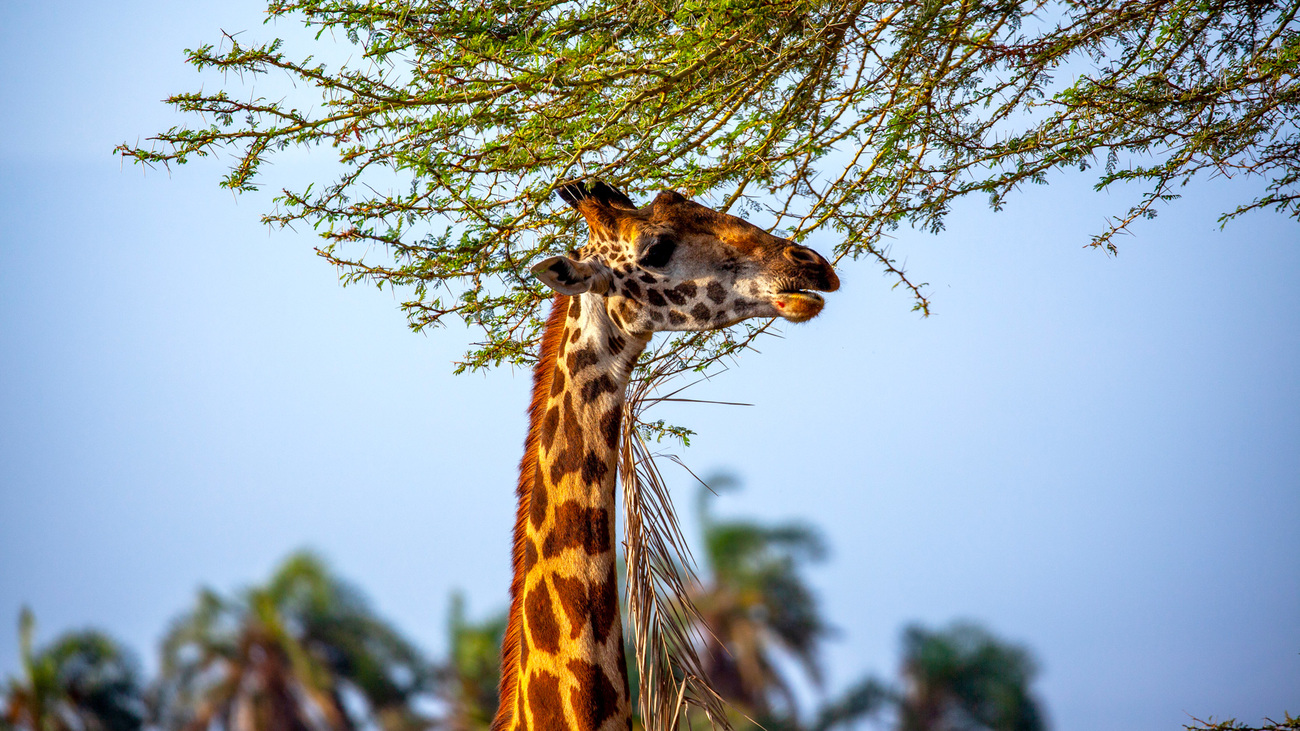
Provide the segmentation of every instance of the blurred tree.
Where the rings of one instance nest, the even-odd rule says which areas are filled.
[[[464,369],[530,361],[543,298],[525,265],[573,246],[579,221],[551,200],[557,184],[578,177],[601,177],[636,196],[665,187],[711,197],[721,208],[755,214],[799,241],[821,231],[836,243],[836,257],[871,258],[928,313],[926,294],[888,253],[888,232],[902,223],[937,231],[956,200],[973,195],[999,210],[1015,190],[1062,170],[1100,167],[1097,184],[1130,200],[1090,243],[1113,251],[1114,234],[1154,211],[1196,175],[1258,176],[1267,189],[1224,216],[1266,207],[1300,217],[1300,29],[1297,0],[684,0],[521,0],[270,0],[265,22],[295,19],[307,24],[318,46],[288,53],[282,41],[234,34],[187,52],[189,64],[218,71],[200,90],[167,99],[194,120],[117,151],[142,164],[165,165],[223,152],[232,156],[226,188],[256,190],[262,164],[290,146],[333,149],[339,163],[335,177],[283,190],[265,221],[278,225],[305,223],[326,239],[319,253],[342,270],[345,281],[405,287],[409,324],[418,331],[450,316],[485,331],[461,365]],[[708,357],[734,344],[726,331],[687,339],[689,352]],[[351,44],[334,55],[326,43]],[[347,59],[331,68],[321,58]]]
[[[164,641],[161,677],[155,690],[158,721],[164,729],[243,731],[294,731],[349,730],[374,724],[384,731],[404,731],[426,728],[431,724],[412,706],[419,696],[432,692],[432,670],[411,644],[371,612],[363,596],[331,574],[320,559],[306,552],[289,556],[265,586],[250,588],[231,600],[207,589],[201,592],[196,607],[176,620]]]
[[[899,709],[899,731],[1041,731],[1047,727],[1043,710],[1029,693],[1029,685],[1038,671],[1028,651],[1001,641],[975,625],[958,623],[943,631],[930,631],[916,625],[906,628],[903,637],[903,672],[904,688]]]
[[[818,709],[815,722],[810,728],[814,731],[824,731],[837,728],[852,728],[860,721],[874,718],[898,702],[898,696],[896,691],[883,682],[873,677],[867,676],[846,690],[839,698],[825,703]]]
[[[465,620],[464,599],[459,593],[452,598],[449,638],[450,655],[445,671],[448,676],[444,682],[450,708],[446,725],[454,731],[475,731],[489,729],[499,702],[500,658],[501,646],[507,623],[506,613],[496,614],[479,623],[472,623]]]
[[[718,519],[710,509],[714,493],[737,488],[733,476],[721,475],[709,479],[699,495],[698,512],[703,538],[704,573],[689,593],[706,625],[699,634],[705,641],[704,664],[713,688],[744,715],[771,731],[809,728],[815,731],[844,728],[891,713],[901,731],[1043,731],[1046,727],[1043,711],[1027,690],[1037,671],[1028,650],[1001,641],[976,625],[959,623],[939,632],[912,625],[903,632],[902,689],[869,675],[814,710],[812,724],[802,722],[790,683],[778,672],[780,654],[795,659],[816,685],[822,680],[818,646],[830,633],[801,569],[826,557],[826,546],[815,528],[797,523],[765,525],[750,521]],[[750,725],[738,717],[736,727]]]
[[[701,656],[711,684],[722,697],[750,713],[767,726],[781,717],[795,718],[798,710],[791,686],[778,670],[777,653],[788,653],[815,682],[820,683],[822,676],[818,653],[819,642],[829,631],[820,616],[815,598],[799,571],[804,564],[824,559],[827,550],[817,530],[794,522],[768,526],[745,520],[721,520],[709,510],[714,491],[736,488],[736,479],[726,475],[713,477],[699,493],[698,510],[703,540],[703,582],[692,587],[689,594],[706,626],[700,633],[706,645]]]
[[[821,707],[812,731],[851,727],[864,719],[878,719],[887,713],[895,719],[898,731],[1043,731],[1047,728],[1044,710],[1028,691],[1036,670],[1028,650],[1003,642],[975,624],[957,623],[942,631],[931,631],[914,624],[903,631],[902,688],[868,676],[849,688],[840,698]]]
[[[136,661],[112,639],[99,632],[87,631],[67,633],[39,652],[33,651],[34,617],[25,607],[20,615],[20,641],[23,678],[10,679],[4,690],[0,729],[7,731],[135,731],[142,728],[145,715],[144,699]]]

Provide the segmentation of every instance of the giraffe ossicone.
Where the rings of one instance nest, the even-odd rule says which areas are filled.
[[[565,184],[557,193],[586,219],[591,236],[575,257],[552,257],[535,265],[531,271],[556,293],[543,337],[530,408],[530,426],[521,463],[514,539],[512,601],[502,653],[501,703],[493,724],[494,731],[622,731],[630,727],[631,707],[618,604],[615,562],[615,478],[624,395],[635,362],[655,331],[709,331],[755,317],[780,317],[800,323],[818,315],[825,304],[818,292],[836,291],[840,283],[829,262],[812,250],[773,235],[734,216],[709,209],[673,191],[663,191],[647,206],[638,208],[627,196],[602,182]]]

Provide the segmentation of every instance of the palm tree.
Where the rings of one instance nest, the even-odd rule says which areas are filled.
[[[164,729],[199,731],[218,727],[226,731],[347,731],[373,723],[385,731],[404,731],[427,728],[430,723],[412,708],[413,700],[431,690],[432,671],[412,645],[371,612],[363,596],[331,574],[319,558],[303,551],[289,557],[265,586],[248,589],[232,600],[207,589],[201,592],[195,608],[175,621],[164,642],[161,679],[155,690],[158,721]]]
[[[1045,714],[1036,700],[1029,694],[1028,687],[1037,671],[1034,661],[1027,650],[1003,642],[973,624],[957,623],[945,631],[930,631],[914,625],[905,630],[903,638],[903,671],[905,687],[899,707],[899,731],[1041,731],[1046,728]]]
[[[30,731],[136,731],[142,727],[145,711],[142,689],[135,660],[109,637],[96,631],[84,631],[65,634],[40,652],[33,652],[34,617],[25,607],[20,616],[20,645],[24,679],[9,679],[5,689],[3,711],[0,715],[0,729]]]
[[[489,729],[499,703],[500,651],[507,624],[506,613],[498,613],[479,623],[466,621],[463,596],[455,593],[452,598],[449,633],[450,655],[443,684],[449,708],[445,726],[454,731],[477,731]]]
[[[827,549],[814,528],[798,523],[767,525],[741,520],[719,520],[709,511],[713,490],[734,488],[737,482],[729,476],[716,476],[708,482],[712,490],[701,489],[698,507],[704,542],[704,582],[695,588],[691,597],[707,627],[701,628],[705,643],[701,657],[712,686],[722,697],[752,713],[767,726],[794,719],[797,710],[793,690],[777,669],[776,655],[782,652],[796,660],[817,684],[822,680],[817,645],[829,629],[819,616],[816,600],[799,571],[804,564],[823,559]]]
[[[829,630],[800,571],[807,563],[823,559],[827,550],[815,529],[798,523],[767,525],[746,521],[717,519],[710,511],[712,492],[701,490],[698,509],[703,532],[705,573],[690,594],[705,624],[704,665],[714,690],[771,731],[803,728],[789,684],[776,669],[775,656],[782,652],[798,661],[815,684],[821,681],[818,646]],[[867,675],[838,698],[823,703],[817,710],[813,731],[847,728],[891,710],[900,731],[1044,731],[1046,714],[1027,690],[1037,670],[1028,650],[1003,642],[977,626],[959,623],[943,631],[932,632],[918,626],[907,627],[903,635],[903,688]],[[734,488],[735,479],[725,476],[708,481],[714,489]]]

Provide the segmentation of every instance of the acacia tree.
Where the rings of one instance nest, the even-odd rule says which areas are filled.
[[[278,37],[234,34],[186,52],[196,69],[223,72],[223,83],[167,99],[194,120],[117,151],[142,165],[172,165],[215,153],[231,157],[222,185],[242,193],[262,186],[262,165],[291,146],[321,149],[338,163],[334,178],[282,189],[262,220],[276,226],[309,225],[324,238],[317,252],[340,269],[343,281],[397,288],[411,327],[419,331],[457,318],[482,332],[456,370],[531,363],[546,296],[526,265],[581,243],[581,221],[552,199],[560,183],[598,177],[637,196],[662,188],[676,188],[801,242],[821,232],[836,242],[832,258],[873,260],[929,314],[926,290],[891,257],[884,237],[901,224],[938,232],[954,200],[977,194],[999,209],[1016,189],[1061,169],[1098,167],[1097,188],[1132,182],[1142,191],[1087,243],[1114,252],[1113,235],[1155,210],[1198,173],[1260,176],[1266,191],[1225,211],[1223,221],[1262,207],[1300,218],[1299,0],[478,0],[268,0],[267,21],[296,20],[316,35],[292,52]],[[665,495],[638,489],[643,476],[656,474],[641,438],[686,431],[639,420],[639,398],[629,398],[622,461],[629,520],[628,589],[633,614],[670,618],[675,611],[641,580],[674,563],[671,547],[682,545]],[[681,334],[642,357],[636,395],[647,382],[709,364],[742,348],[767,326],[760,321],[710,333]],[[332,66],[313,57],[341,45],[352,54]],[[689,648],[689,637],[666,630],[660,647]],[[680,591],[685,581],[662,572],[649,582]],[[641,634],[652,622],[634,622],[639,646],[656,645]],[[700,674],[659,673],[666,682]]]
[[[530,362],[543,295],[524,265],[577,244],[581,222],[551,200],[558,182],[596,176],[636,194],[671,186],[802,241],[820,231],[833,232],[835,259],[873,259],[929,313],[926,291],[891,257],[882,237],[902,223],[937,231],[954,200],[976,193],[998,209],[1019,185],[1045,182],[1056,169],[1100,165],[1097,188],[1134,180],[1146,190],[1087,243],[1114,251],[1113,235],[1177,194],[1173,191],[1199,173],[1261,175],[1266,192],[1225,212],[1224,220],[1267,206],[1300,217],[1300,134],[1297,129],[1298,0],[598,0],[580,3],[557,0],[269,0],[266,20],[297,19],[316,32],[317,43],[350,45],[353,60],[330,67],[274,38],[233,35],[186,52],[194,67],[229,72],[222,89],[179,94],[166,100],[196,120],[158,134],[145,146],[121,145],[119,153],[147,165],[179,163],[216,152],[233,155],[223,186],[242,192],[258,188],[263,164],[289,146],[330,147],[339,164],[336,178],[282,191],[263,220],[274,225],[310,224],[324,238],[318,253],[340,268],[343,280],[401,288],[410,325],[418,331],[456,317],[483,330],[458,369]],[[753,327],[680,338],[690,366],[737,349]],[[245,91],[278,74],[294,84],[282,98]]]

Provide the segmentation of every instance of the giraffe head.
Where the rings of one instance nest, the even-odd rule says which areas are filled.
[[[536,264],[531,271],[552,289],[569,296],[589,292],[605,297],[606,310],[615,324],[626,332],[646,334],[666,330],[705,330],[721,328],[751,317],[780,317],[800,323],[818,315],[825,304],[818,291],[836,291],[840,283],[829,262],[812,250],[771,234],[739,218],[707,208],[665,189],[648,205],[638,209],[626,195],[598,181],[588,186],[578,182],[559,188],[560,196],[584,216],[590,231],[589,243],[569,257],[553,257]]]

